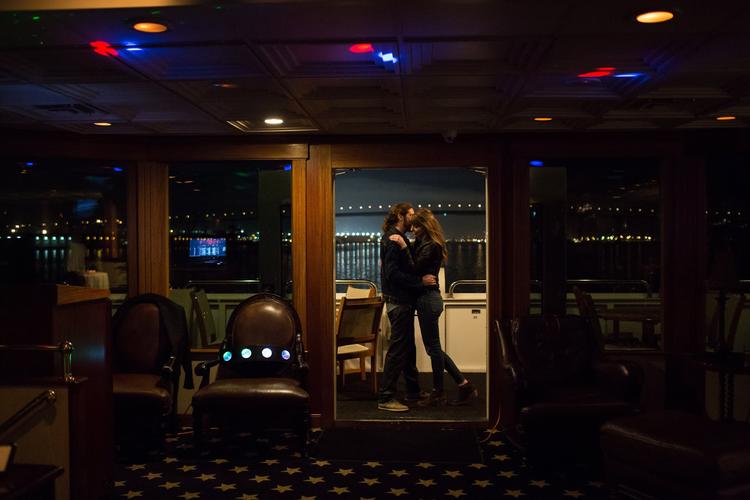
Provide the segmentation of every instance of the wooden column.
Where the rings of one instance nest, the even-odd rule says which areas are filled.
[[[661,176],[662,226],[661,231],[662,243],[661,248],[663,320],[663,342],[666,360],[666,403],[668,407],[684,408],[702,411],[704,404],[704,371],[691,366],[689,354],[703,351],[705,316],[705,292],[707,235],[705,165],[701,158],[676,156],[663,162]]]
[[[504,397],[503,380],[500,363],[501,359],[499,339],[494,327],[494,319],[507,319],[527,314],[529,305],[530,253],[529,212],[529,178],[528,167],[524,162],[511,158],[508,150],[501,144],[497,144],[490,153],[487,183],[488,244],[489,261],[487,277],[488,281],[488,311],[490,320],[489,345],[489,420],[491,425],[500,418],[505,424],[505,418],[513,414],[512,409],[507,407],[509,398]]]
[[[128,170],[128,207],[128,294],[132,296],[144,293],[155,293],[166,296],[169,289],[169,261],[168,190],[168,164],[149,161],[140,161]]]
[[[307,212],[306,199],[306,160],[298,159],[292,161],[292,275],[292,301],[303,328],[303,340],[307,349],[310,350],[306,309],[307,305],[306,288],[306,226],[306,216]]]
[[[335,407],[334,347],[334,311],[335,303],[334,280],[334,236],[333,187],[330,145],[315,145],[310,147],[309,159],[306,168],[306,197],[304,201],[306,209],[305,227],[306,233],[305,266],[308,271],[305,292],[307,321],[305,329],[307,333],[309,355],[310,375],[311,408],[314,425],[329,427],[333,424]]]

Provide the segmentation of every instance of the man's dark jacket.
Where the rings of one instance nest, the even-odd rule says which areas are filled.
[[[410,243],[406,236],[392,226],[382,237],[380,243],[381,275],[381,282],[383,294],[389,302],[401,304],[413,305],[419,292],[423,290],[421,277],[407,271],[413,270]],[[403,250],[397,243],[389,240],[390,235],[401,235],[407,245]]]

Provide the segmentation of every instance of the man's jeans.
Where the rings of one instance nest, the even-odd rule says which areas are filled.
[[[420,389],[418,379],[418,373],[416,365],[416,354],[414,324],[414,315],[415,309],[413,305],[386,303],[386,309],[391,325],[391,332],[390,345],[386,355],[380,389],[378,397],[380,402],[385,402],[394,398],[396,391],[399,376],[403,370],[408,394],[420,394]]]
[[[443,373],[446,369],[457,384],[463,382],[463,376],[451,358],[442,350],[439,331],[439,318],[443,311],[443,300],[438,290],[431,290],[421,294],[417,300],[417,310],[421,334],[425,349],[430,358],[433,375],[433,389],[439,391],[444,390]]]

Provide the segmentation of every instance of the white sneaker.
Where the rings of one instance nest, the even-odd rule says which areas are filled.
[[[381,410],[396,412],[404,412],[409,410],[409,407],[405,405],[394,399],[384,402],[378,402],[378,409]]]

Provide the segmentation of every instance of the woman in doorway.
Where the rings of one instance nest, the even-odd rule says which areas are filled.
[[[426,286],[417,299],[416,307],[423,343],[431,361],[433,377],[433,388],[428,398],[418,402],[423,406],[438,406],[447,403],[454,406],[467,404],[476,394],[476,389],[463,375],[449,356],[443,351],[440,341],[438,320],[443,311],[443,301],[438,284]],[[439,269],[447,258],[447,251],[443,229],[430,209],[419,209],[412,219],[412,230],[418,239],[413,247],[413,259],[414,271],[418,276],[431,275],[438,276]],[[448,402],[445,394],[443,376],[444,371],[448,372],[458,386],[457,398]],[[400,235],[393,235],[389,237],[403,248],[408,246]]]

